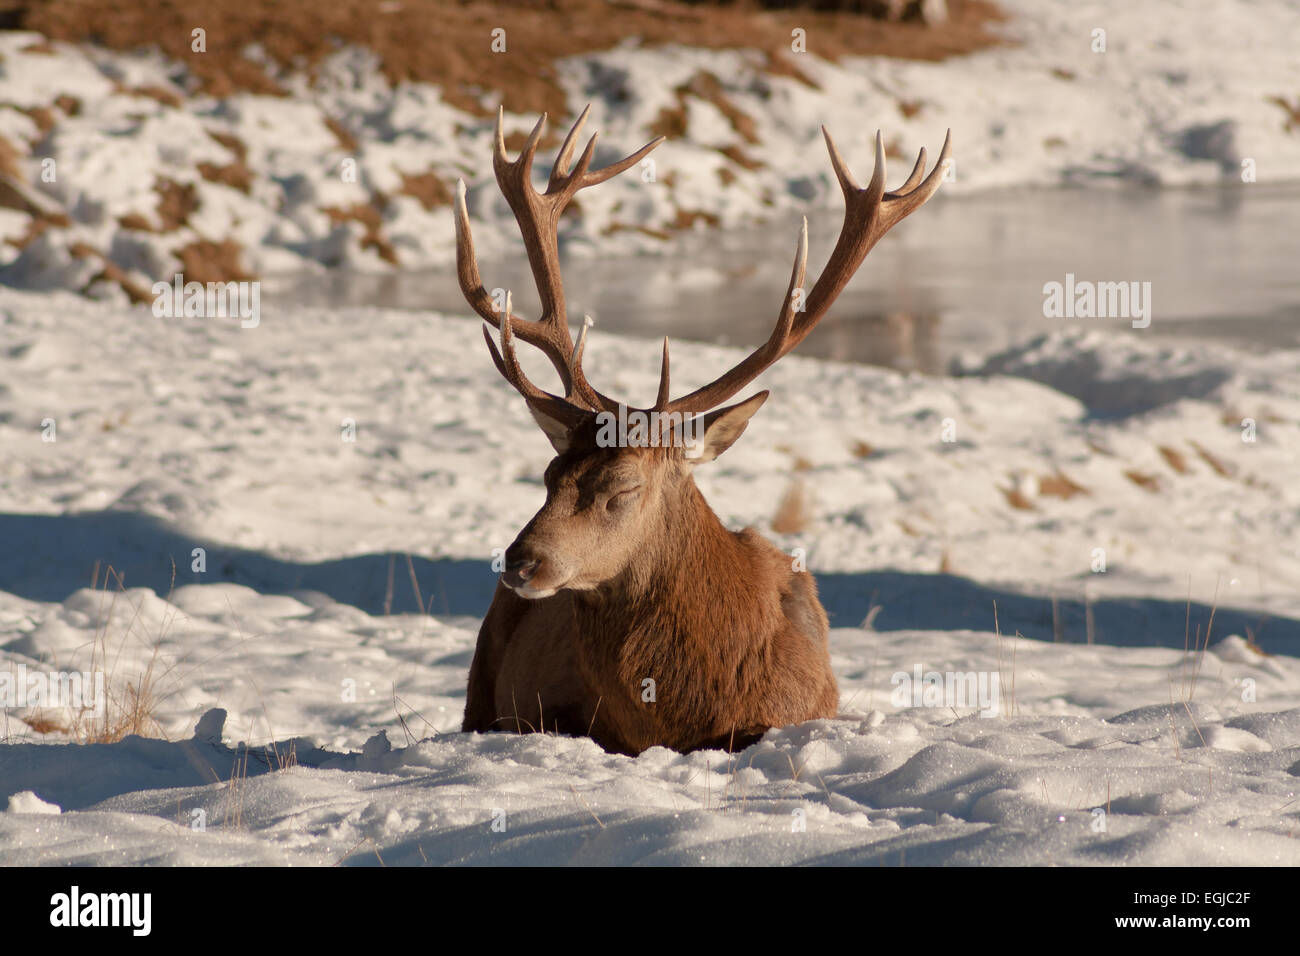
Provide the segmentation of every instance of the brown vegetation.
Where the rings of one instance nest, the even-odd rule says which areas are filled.
[[[36,31],[53,40],[97,43],[113,49],[157,48],[188,66],[199,90],[220,97],[239,91],[283,95],[284,89],[275,71],[302,65],[312,71],[344,41],[374,50],[389,82],[416,81],[441,85],[445,100],[463,110],[486,117],[503,97],[514,111],[567,114],[567,102],[556,77],[556,59],[613,48],[628,37],[638,37],[644,45],[684,44],[716,49],[748,48],[762,52],[767,70],[807,81],[791,48],[791,29],[804,28],[808,52],[832,60],[848,55],[882,55],[935,61],[998,43],[988,27],[1004,17],[990,0],[948,0],[949,19],[936,25],[879,20],[853,11],[806,9],[761,10],[746,2],[721,6],[669,2],[619,2],[613,10],[607,0],[516,0],[510,4],[475,0],[414,0],[378,5],[370,0],[338,0],[324,5],[311,0],[214,0],[198,9],[166,0],[135,0],[107,5],[98,0],[48,0],[38,4],[6,0],[7,18],[12,28]],[[245,56],[246,49],[256,42],[275,65],[273,70]],[[206,30],[206,53],[191,50],[191,30]],[[494,53],[492,30],[505,29],[506,52]]]
[[[187,282],[192,281],[206,284],[212,282],[245,281],[255,277],[242,266],[242,250],[238,243],[228,239],[223,241],[197,240],[173,251],[181,262],[181,270]]]
[[[359,246],[363,249],[374,249],[380,257],[391,264],[399,264],[396,252],[389,241],[382,235],[382,210],[387,204],[386,198],[375,193],[370,203],[355,203],[347,207],[325,207],[321,210],[326,213],[335,224],[351,221],[359,222],[365,229]]]
[[[806,531],[811,522],[812,515],[809,501],[803,482],[796,477],[790,484],[780,500],[772,520],[772,531],[781,534],[797,534]]]

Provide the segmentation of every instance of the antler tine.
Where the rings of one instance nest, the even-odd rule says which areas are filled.
[[[583,177],[580,188],[584,188],[602,183],[634,165],[665,141],[666,137],[660,136],[645,145],[638,150],[623,159],[594,171],[586,173]]]
[[[921,180],[925,171],[927,152],[925,147],[920,147],[917,160],[906,181],[896,190],[889,194],[891,198],[904,194],[914,188]]]
[[[507,170],[514,180],[518,180],[520,186],[528,186],[534,156],[547,122],[547,113],[542,113],[521,150],[519,157],[513,163],[509,160],[505,145],[504,130],[504,107],[500,106],[498,113],[495,135],[494,162],[494,170],[499,181]]]
[[[571,367],[580,367],[584,350],[587,333],[593,321],[590,315],[584,315],[584,320],[580,330],[578,339],[574,347],[569,363]]]
[[[584,109],[568,133],[554,162],[548,185],[548,192],[554,190],[568,174],[569,166],[578,137],[587,119],[591,108],[589,103]],[[588,149],[592,148],[590,141]]]
[[[463,180],[458,180],[454,214],[457,245],[457,273],[460,286],[467,301],[480,317],[495,328],[500,328],[500,319],[492,297],[484,287],[478,267],[466,203],[466,188]],[[567,329],[563,331],[563,338],[544,322],[535,322],[512,315],[512,324],[519,337],[542,350],[550,358],[567,392],[572,390],[573,379],[568,362]]]
[[[877,129],[875,141],[875,153],[872,177],[865,191],[863,198],[864,204],[873,208],[879,205],[885,193],[885,179],[887,162],[881,132]]]
[[[672,410],[703,413],[727,400],[801,342],[818,323],[876,243],[894,225],[926,202],[938,189],[951,154],[951,130],[946,137],[938,164],[926,179],[920,180],[925,164],[925,150],[921,151],[917,164],[899,191],[890,194],[885,191],[886,160],[881,133],[877,132],[875,140],[875,161],[872,177],[865,189],[859,186],[849,170],[826,127],[822,128],[833,170],[845,196],[846,209],[841,232],[825,268],[806,297],[796,321],[793,299],[795,288],[803,289],[807,250],[806,219],[802,231],[794,272],[776,326],[767,342],[713,382],[671,403]]]
[[[590,411],[573,403],[571,397],[561,398],[535,386],[527,377],[518,361],[512,329],[511,310],[511,295],[507,291],[505,307],[500,316],[501,350],[497,348],[487,324],[483,326],[483,333],[495,365],[502,376],[534,407],[571,426],[578,425],[591,415]]]
[[[667,411],[670,406],[670,374],[669,341],[667,336],[664,337],[659,386],[657,395],[653,409],[657,411]]]
[[[895,193],[888,197],[889,201],[886,208],[889,219],[889,225],[896,223],[924,204],[941,186],[951,160],[951,130],[948,129],[941,152],[934,168],[926,179],[917,186],[914,182],[918,177],[916,169],[906,183]],[[918,170],[923,166],[923,162],[918,160]],[[924,157],[924,148],[921,152],[922,161]]]
[[[821,128],[834,171],[843,191],[847,194],[851,191],[856,191],[860,189],[855,178],[847,167],[827,128],[823,124]]]

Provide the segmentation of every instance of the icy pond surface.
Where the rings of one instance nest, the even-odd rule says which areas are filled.
[[[987,193],[950,199],[941,195],[890,233],[872,252],[817,334],[800,346],[800,354],[939,373],[960,353],[987,353],[1069,325],[1152,336],[1218,340],[1252,352],[1300,344],[1300,188],[1252,184],[1218,189],[1158,190],[1124,187]],[[743,232],[701,231],[676,235],[662,257],[602,257],[590,246],[566,250],[564,273],[571,317],[590,312],[601,330],[728,344],[756,344],[768,335],[788,278],[798,220],[784,219]],[[452,270],[379,274],[350,273],[271,280],[266,292],[305,305],[373,305],[468,314]],[[1060,319],[1043,317],[1044,283],[1065,281],[1069,273],[1078,281],[1151,283],[1151,326],[1137,331],[1124,318]],[[537,307],[522,245],[509,261],[481,261],[485,284],[511,288],[522,310]],[[810,274],[816,274],[833,246],[841,215],[838,208],[811,212]]]

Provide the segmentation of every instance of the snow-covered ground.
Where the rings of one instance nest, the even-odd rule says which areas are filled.
[[[755,385],[775,392],[735,449],[699,474],[704,492],[727,525],[754,524],[791,552],[802,547],[832,616],[832,656],[841,691],[841,718],[774,731],[745,753],[608,755],[581,738],[458,735],[466,671],[493,580],[489,562],[540,504],[549,446],[488,360],[476,325],[460,318],[373,309],[309,310],[270,300],[256,329],[232,319],[170,319],[65,293],[0,293],[0,671],[101,668],[118,703],[148,674],[157,738],[81,747],[33,731],[8,712],[0,752],[0,863],[106,863],[743,862],[1300,864],[1300,536],[1300,354],[1171,349],[1131,336],[1072,331],[1024,346],[949,380],[788,357]],[[654,392],[658,346],[594,332],[588,374],[604,389],[642,403]],[[911,706],[895,697],[896,674],[996,674],[995,717],[970,706]],[[673,379],[683,387],[709,378],[735,354],[716,347],[677,348]],[[769,522],[793,481],[803,482],[812,518],[800,534],[773,535]],[[1208,651],[1183,651],[1204,636],[1214,613]],[[125,589],[103,584],[111,565]]]
[[[744,753],[607,755],[585,738],[458,734],[473,643],[495,582],[490,563],[540,505],[550,448],[462,316],[364,308],[304,308],[287,293],[263,292],[259,320],[159,318],[122,292],[173,275],[188,244],[231,242],[252,274],[388,268],[446,265],[453,249],[450,209],[401,192],[404,176],[467,177],[475,240],[484,259],[519,253],[516,227],[489,174],[491,124],[448,107],[432,86],[387,87],[366,52],[342,49],[311,84],[285,76],[293,97],[189,95],[184,69],[155,55],[110,53],[0,31],[0,133],[21,176],[0,179],[0,283],[0,326],[0,676],[92,670],[106,675],[110,722],[138,698],[148,735],[80,747],[52,725],[97,729],[61,709],[5,708],[0,729],[0,863],[825,863],[1300,864],[1300,352],[1169,346],[1121,323],[1083,322],[992,356],[973,357],[947,379],[789,356],[754,385],[774,392],[734,450],[698,474],[703,493],[729,527],[755,526],[815,572],[830,619],[841,716],[774,731]],[[754,120],[751,143],[706,99],[686,96],[687,135],[658,149],[654,177],[627,174],[588,194],[564,225],[566,254],[658,252],[657,230],[704,212],[726,227],[840,203],[816,130],[825,122],[863,176],[875,127],[905,157],[954,131],[956,174],[936,202],[982,189],[1119,181],[1166,185],[1300,182],[1300,136],[1285,108],[1300,96],[1300,7],[1292,2],[1130,4],[1004,0],[1014,44],[941,63],[801,58],[816,87],[761,73],[748,53],[626,47],[560,64],[572,112],[591,100],[602,162],[642,145],[655,118],[701,70],[718,75],[730,104]],[[587,373],[602,390],[644,404],[657,384],[658,344],[595,328],[587,352]],[[972,674],[991,688],[984,702],[899,697],[899,675]],[[728,348],[677,345],[673,382],[693,387],[736,359]],[[803,529],[777,535],[771,522],[788,494],[804,499]],[[378,210],[378,226],[336,215],[364,205]],[[531,128],[534,117],[506,113],[510,133]],[[529,373],[546,381],[544,362],[523,354]]]
[[[726,227],[840,201],[817,131],[826,123],[856,169],[867,162],[877,127],[905,167],[921,146],[937,151],[947,127],[954,131],[956,166],[945,197],[982,189],[1116,180],[1167,185],[1242,181],[1244,166],[1259,184],[1300,180],[1300,132],[1287,112],[1300,106],[1300,62],[1294,51],[1300,8],[1288,0],[1208,5],[1196,0],[1153,4],[1007,1],[1008,21],[997,28],[1015,43],[940,63],[854,57],[834,63],[818,58],[815,36],[794,60],[815,86],[761,71],[760,58],[743,51],[624,47],[558,64],[572,115],[592,102],[591,126],[602,134],[598,165],[643,145],[661,110],[679,108],[678,89],[704,71],[718,76],[729,107],[753,121],[739,130],[709,98],[684,96],[685,134],[656,151],[654,175],[627,175],[582,196],[582,215],[565,220],[568,252],[661,251],[672,224],[712,217]],[[479,248],[488,257],[515,248],[515,227],[489,173],[492,124],[446,106],[435,87],[410,83],[390,89],[365,50],[340,50],[311,85],[298,76],[280,77],[294,97],[239,95],[222,100],[189,94],[185,67],[150,54],[131,55],[57,44],[52,51],[33,34],[0,33],[0,134],[13,148],[31,206],[46,212],[44,231],[32,238],[32,209],[11,201],[0,213],[0,241],[0,282],[121,296],[114,283],[97,281],[105,257],[143,288],[178,271],[180,248],[204,241],[233,243],[242,269],[261,275],[338,265],[361,269],[446,265],[452,258],[451,188],[464,175]],[[442,185],[419,196],[404,193],[404,178],[431,175]],[[507,130],[526,132],[536,117],[507,113]],[[160,182],[169,198],[160,217]],[[378,217],[367,226],[352,214]]]

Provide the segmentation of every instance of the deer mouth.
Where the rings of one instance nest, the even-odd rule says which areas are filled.
[[[502,582],[519,596],[529,600],[538,600],[552,596],[564,586],[567,581],[561,580],[557,581],[552,569],[540,560],[515,559],[508,562],[505,572],[501,576]]]
[[[543,588],[541,589],[533,588],[528,585],[510,587],[520,597],[530,600],[538,600],[550,597],[557,593],[561,589],[557,587]]]

